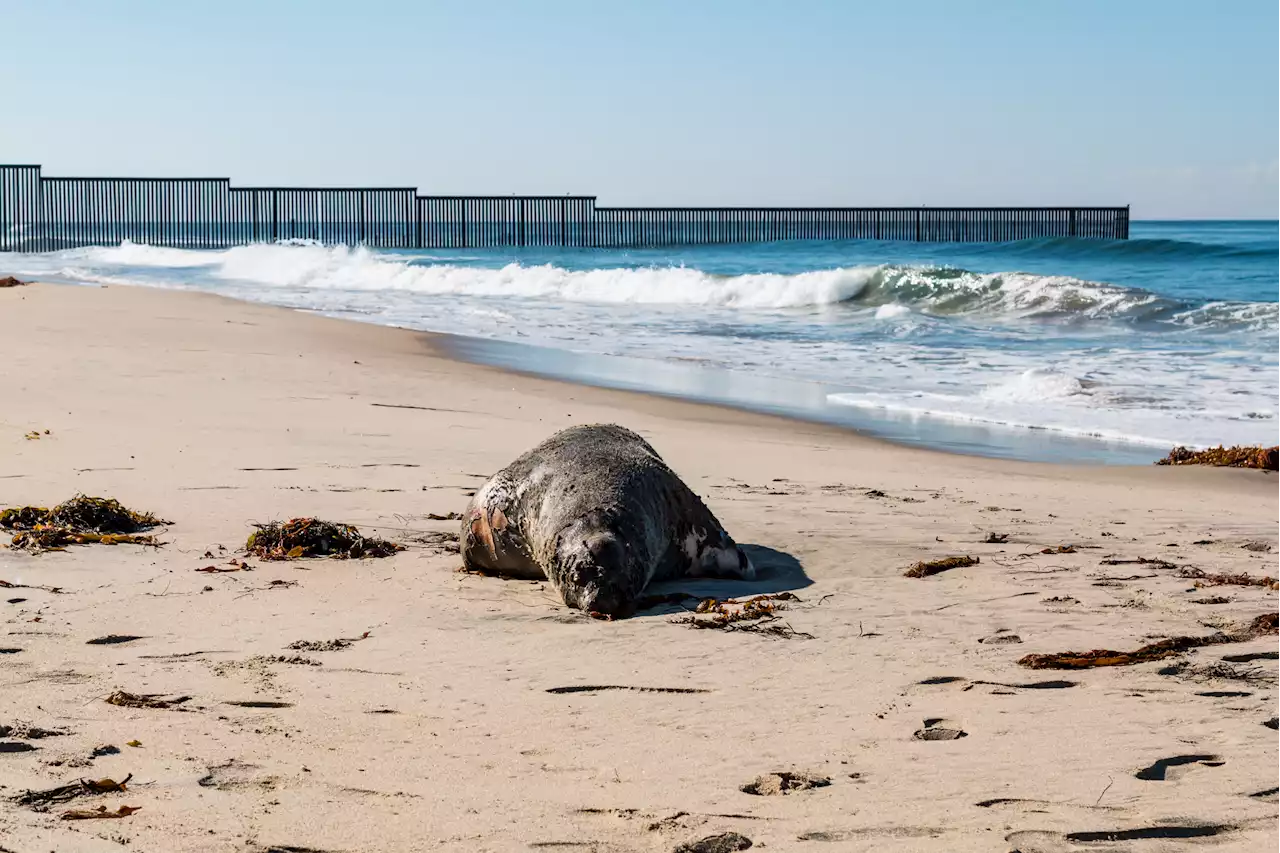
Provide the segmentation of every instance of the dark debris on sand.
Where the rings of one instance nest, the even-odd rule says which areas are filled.
[[[1242,446],[1233,446],[1229,448],[1221,446],[1200,451],[1194,451],[1183,446],[1177,446],[1166,457],[1157,461],[1156,465],[1204,465],[1218,467],[1231,467],[1250,468],[1277,471],[1280,447]]]
[[[140,532],[171,523],[148,513],[135,511],[125,507],[117,499],[77,495],[51,509],[31,506],[11,508],[0,512],[0,527],[15,531],[11,546],[36,553],[52,550],[61,550],[71,544],[136,544],[157,546],[161,544],[152,535],[140,535]]]
[[[787,602],[800,602],[799,598],[789,591],[771,594],[765,594],[742,600],[729,599],[721,600],[712,598],[701,600],[692,614],[670,620],[676,624],[683,624],[696,629],[717,629],[729,631],[742,631],[786,638],[814,638],[810,634],[796,631],[786,624],[776,624],[781,618],[777,614],[788,607]]]
[[[706,837],[695,841],[681,844],[674,849],[674,853],[734,853],[749,849],[753,846],[753,842],[748,838],[736,832],[726,832]]]
[[[308,557],[328,557],[340,559],[350,559],[368,557],[388,557],[404,549],[402,545],[378,538],[363,536],[356,527],[307,517],[256,525],[257,530],[249,536],[245,546],[247,551],[260,559],[270,561],[289,560]]]
[[[11,799],[15,804],[32,808],[37,811],[46,811],[50,805],[68,802],[79,797],[100,795],[127,791],[127,785],[133,774],[129,774],[118,783],[111,779],[93,780],[82,779],[72,783],[42,790],[29,790]]]
[[[108,704],[129,708],[170,709],[187,701],[191,698],[187,696],[180,696],[169,698],[162,698],[164,694],[134,694],[118,690],[106,697],[104,701]]]
[[[805,772],[793,771],[777,771],[760,776],[739,788],[742,792],[758,796],[785,795],[795,792],[828,786],[832,783],[829,777]]]
[[[1280,589],[1280,585],[1275,578],[1267,576],[1258,577],[1245,574],[1207,573],[1197,568],[1185,568],[1176,573],[1178,577],[1196,580],[1195,588],[1223,585],[1252,586],[1263,587],[1272,590]]]
[[[1170,638],[1143,646],[1133,652],[1125,652],[1103,649],[1080,652],[1067,652],[1051,654],[1029,654],[1017,661],[1020,665],[1034,669],[1080,669],[1113,666],[1124,666],[1160,660],[1181,654],[1191,649],[1214,645],[1247,641],[1258,637],[1277,633],[1277,613],[1262,614],[1246,625],[1229,632],[1221,632],[1201,637],[1183,636]]]
[[[977,557],[963,556],[953,556],[936,560],[918,562],[914,564],[904,573],[904,577],[915,578],[923,578],[953,569],[967,567],[979,564],[981,560]]]

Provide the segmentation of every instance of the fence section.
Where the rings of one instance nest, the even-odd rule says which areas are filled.
[[[232,187],[227,178],[127,178],[43,177],[39,165],[0,166],[0,251],[48,251],[86,245],[111,245],[126,241],[184,248],[219,248],[256,242],[304,240],[378,248],[435,249],[510,247],[629,247],[842,239],[949,242],[984,242],[1056,237],[1128,239],[1129,207],[955,208],[597,207],[595,196],[422,196],[413,188],[322,188]]]

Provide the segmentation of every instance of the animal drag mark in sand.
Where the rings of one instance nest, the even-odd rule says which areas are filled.
[[[471,499],[460,529],[465,570],[524,579],[548,579],[568,606],[607,616],[632,615],[644,589],[652,581],[689,577],[755,578],[755,568],[712,513],[640,435],[618,425],[586,425],[561,431],[515,460],[488,480]]]
[[[12,547],[36,553],[65,549],[69,544],[136,544],[156,546],[162,545],[152,535],[139,535],[141,531],[172,523],[150,514],[127,509],[114,499],[77,495],[51,509],[32,506],[12,508],[0,512],[0,527],[16,532],[12,539]]]

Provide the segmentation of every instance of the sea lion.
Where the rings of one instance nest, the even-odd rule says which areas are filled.
[[[460,539],[465,569],[517,578],[548,579],[568,606],[603,615],[630,615],[640,594],[651,581],[685,577],[755,578],[755,567],[697,495],[668,466],[650,444],[633,431],[617,425],[586,425],[563,429],[492,476],[474,495],[463,518]]]

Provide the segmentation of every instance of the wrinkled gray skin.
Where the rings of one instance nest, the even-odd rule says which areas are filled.
[[[568,606],[606,615],[630,615],[648,582],[687,576],[753,579],[755,568],[703,502],[676,476],[644,438],[618,425],[588,425],[562,430],[499,471],[475,494],[463,518],[460,549],[467,569],[510,577],[550,580]]]

